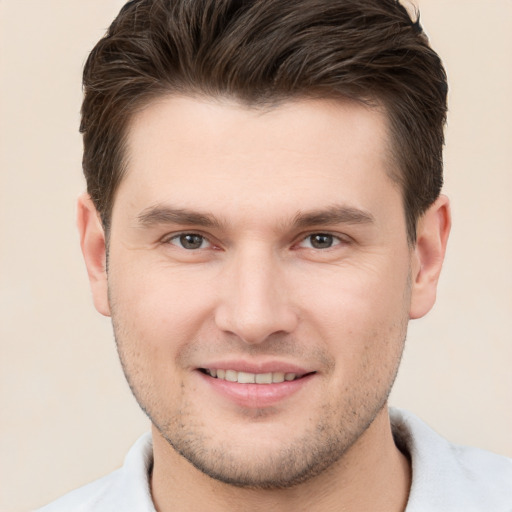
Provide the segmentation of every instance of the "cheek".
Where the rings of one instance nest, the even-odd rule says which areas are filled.
[[[352,369],[369,365],[372,360],[389,358],[394,361],[402,348],[408,316],[408,306],[410,291],[407,272],[402,270],[408,266],[397,262],[395,266],[391,263],[370,267],[355,266],[335,269],[321,279],[311,280],[307,285],[303,294],[308,306],[303,308],[306,322],[313,331],[309,334],[319,333],[326,347],[335,357],[340,364]],[[377,364],[377,368],[383,365]]]
[[[410,285],[407,272],[408,264],[399,262],[395,263],[379,262],[381,264],[368,265],[364,266],[360,265],[341,266],[313,276],[304,283],[301,295],[305,311],[315,311],[316,318],[321,318],[323,323],[327,325],[342,323],[353,328],[362,328],[380,323],[392,322],[401,316],[407,305]]]
[[[180,354],[192,340],[197,339],[204,307],[202,296],[194,286],[189,286],[169,269],[165,272],[153,272],[143,265],[138,268],[116,272],[113,264],[109,279],[109,294],[114,328],[119,354],[127,380],[141,405],[159,420],[158,413],[160,409],[165,410],[173,403],[180,400],[179,396],[170,390],[178,390],[183,388],[184,370],[176,364]]]
[[[194,341],[206,337],[205,328],[211,315],[212,292],[198,285],[198,276],[191,277],[172,268],[157,268],[141,265],[139,268],[121,272],[112,271],[109,280],[109,291],[113,321],[119,350],[126,372],[141,380],[152,380],[154,384],[166,382],[179,386],[180,375],[178,365],[180,355]]]

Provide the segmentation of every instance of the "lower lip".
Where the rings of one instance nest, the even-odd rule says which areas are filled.
[[[218,393],[241,407],[248,408],[261,408],[273,406],[295,394],[311,381],[315,374],[310,374],[293,381],[285,381],[281,383],[263,384],[242,384],[212,377],[199,371],[197,373],[202,377],[204,381],[214,389]]]

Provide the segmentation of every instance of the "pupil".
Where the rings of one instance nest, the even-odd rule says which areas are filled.
[[[189,249],[197,249],[201,247],[203,239],[203,237],[199,235],[193,234],[185,234],[180,236],[180,242],[184,248]]]
[[[323,249],[331,247],[333,242],[333,238],[331,235],[325,234],[316,234],[311,237],[311,243],[313,247],[319,249]]]

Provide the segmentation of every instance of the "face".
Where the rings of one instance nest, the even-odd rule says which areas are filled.
[[[383,410],[402,354],[410,305],[412,251],[408,245],[400,190],[389,177],[388,138],[384,114],[355,104],[312,100],[292,102],[264,111],[226,102],[174,97],[156,101],[134,118],[128,137],[128,168],[114,202],[109,249],[108,298],[121,360],[132,391],[160,434],[179,453],[209,476],[237,485],[285,487],[302,481],[337,463]]]

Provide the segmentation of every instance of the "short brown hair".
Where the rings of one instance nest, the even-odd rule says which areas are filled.
[[[418,20],[412,21],[405,8],[397,0],[132,0],[124,6],[106,34],[93,49],[85,65],[83,81],[85,96],[82,107],[81,131],[84,139],[83,167],[89,193],[108,230],[115,193],[124,173],[124,143],[129,122],[135,112],[157,97],[172,94],[231,97],[247,105],[271,105],[290,99],[305,97],[328,98],[348,98],[384,107],[389,119],[392,151],[397,170],[391,174],[402,188],[409,241],[414,242],[417,220],[438,197],[442,184],[442,153],[447,91],[446,75],[439,57],[430,47]]]

